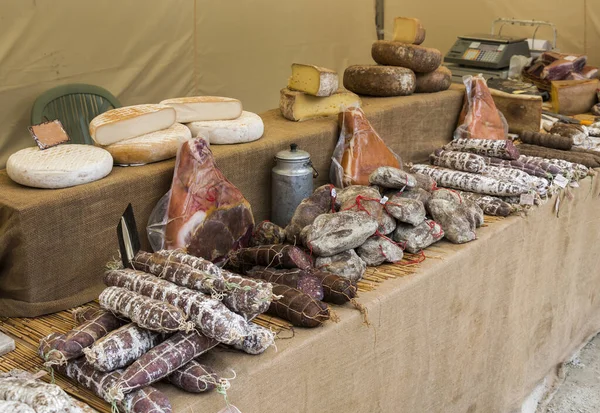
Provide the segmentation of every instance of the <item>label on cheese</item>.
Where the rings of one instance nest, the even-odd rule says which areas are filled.
[[[288,81],[288,88],[294,90],[303,92],[310,95],[322,97],[331,95],[338,90],[339,84],[338,74],[333,70],[317,66],[294,63],[292,66],[292,75]]]
[[[361,101],[359,97],[354,93],[346,91],[341,91],[327,97],[317,97],[285,88],[280,91],[280,109],[283,116],[288,119],[294,121],[301,121],[321,117],[336,115],[347,107],[360,107]]]
[[[175,123],[176,113],[174,108],[165,105],[147,104],[117,108],[103,113],[94,118],[90,123],[90,135],[95,142],[101,145],[108,145],[119,141],[136,137],[145,134],[168,128]]]
[[[88,183],[101,179],[111,172],[113,164],[113,160],[109,152],[101,148],[90,145],[65,144],[53,147],[42,151],[35,147],[23,149],[11,155],[8,160],[6,167],[8,176],[14,181],[23,185],[38,188],[63,188]]]
[[[232,120],[210,121],[205,121],[188,123],[187,126],[190,130],[193,137],[201,135],[207,139],[211,145],[216,144],[232,144],[245,143],[257,140],[261,138],[264,132],[264,125],[262,119],[257,114],[247,111],[243,111],[240,117]]]
[[[175,157],[179,148],[184,141],[191,139],[192,135],[188,127],[179,123],[176,123],[169,128],[122,141],[103,147],[112,155],[115,164],[132,166],[135,165],[141,165],[168,159]]]
[[[28,129],[31,135],[34,139],[39,148],[43,150],[69,141],[70,139],[63,127],[62,123],[58,120],[55,120],[47,122],[31,126]]]
[[[227,120],[235,119],[241,116],[243,110],[241,101],[232,98],[211,96],[198,96],[196,97],[183,97],[164,100],[160,103],[174,108],[176,112],[176,121],[182,123],[186,123],[198,121]]]

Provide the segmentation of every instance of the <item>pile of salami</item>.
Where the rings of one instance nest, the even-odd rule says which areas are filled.
[[[164,380],[188,392],[201,393],[227,384],[209,366],[203,365],[200,356],[221,343],[251,354],[260,354],[275,342],[273,332],[248,321],[269,308],[275,293],[271,284],[241,277],[223,270],[207,260],[191,256],[177,250],[163,251],[151,254],[139,251],[131,262],[134,269],[123,268],[108,270],[103,278],[107,287],[99,296],[100,309],[89,309],[74,312],[76,327],[66,334],[53,333],[40,341],[39,353],[47,365],[77,382],[114,405],[120,412],[171,412],[171,406],[166,396],[150,385],[160,380]]]
[[[516,210],[515,205],[530,204],[551,195],[570,182],[583,178],[591,172],[585,165],[551,157],[559,150],[549,149],[540,156],[531,156],[529,148],[537,146],[524,144],[517,146],[508,140],[466,139],[456,139],[430,155],[430,165],[418,164],[412,166],[411,171],[429,176],[435,180],[437,186],[452,189],[463,198],[475,202],[488,215],[506,216]]]

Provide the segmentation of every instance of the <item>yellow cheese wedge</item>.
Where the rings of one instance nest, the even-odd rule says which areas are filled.
[[[292,66],[292,75],[289,79],[288,84],[288,88],[294,90],[304,92],[310,95],[322,97],[331,95],[337,91],[339,82],[337,73],[332,70],[317,66],[293,63]]]
[[[426,32],[419,19],[402,17],[396,17],[394,21],[394,32],[393,41],[403,43],[420,45],[425,39]]]
[[[360,107],[361,101],[357,95],[351,92],[345,91],[339,91],[327,97],[318,97],[285,88],[280,91],[280,109],[283,116],[288,119],[294,121],[299,121],[321,117],[336,115],[345,108],[352,106]]]

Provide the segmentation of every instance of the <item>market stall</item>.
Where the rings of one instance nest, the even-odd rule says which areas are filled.
[[[292,63],[290,76],[279,92],[279,108],[258,116],[237,98],[207,95],[171,97],[152,103],[106,108],[71,88],[48,105],[83,105],[64,119],[59,112],[27,128],[35,145],[12,153],[0,175],[0,331],[17,346],[3,345],[0,366],[0,411],[103,411],[168,413],[189,410],[242,411],[330,411],[514,411],[542,380],[556,375],[556,367],[600,328],[595,292],[598,259],[588,248],[598,242],[600,145],[598,70],[585,55],[548,50],[533,59],[515,53],[530,54],[526,39],[495,37],[457,40],[466,49],[458,60],[474,65],[509,65],[520,79],[486,79],[489,72],[461,77],[463,85],[452,85],[455,73],[444,65],[441,50],[423,45],[427,34],[422,20],[414,17],[396,17],[391,37],[371,43],[372,64],[352,64],[341,72],[314,64]]]

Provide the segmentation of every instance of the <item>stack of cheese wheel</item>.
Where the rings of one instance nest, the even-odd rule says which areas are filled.
[[[439,50],[420,46],[425,39],[425,29],[419,20],[415,18],[396,17],[394,27],[394,36],[392,41],[379,40],[374,43],[371,51],[372,57],[378,65],[356,65],[348,67],[344,74],[344,86],[355,93],[372,96],[401,96],[410,95],[415,92],[420,93],[427,93],[445,90],[450,87],[452,76],[448,69],[440,66],[442,61],[442,55]]]
[[[359,97],[354,93],[338,89],[339,84],[338,75],[335,71],[318,66],[293,63],[292,68],[292,74],[288,82],[288,86],[280,91],[280,109],[283,116],[291,121],[298,121],[339,114],[345,107],[360,106],[361,102]]]
[[[144,104],[113,109],[97,116],[90,123],[90,134],[95,143],[110,152],[116,165],[141,165],[173,158],[182,142],[191,138],[189,130],[183,125],[176,123],[176,114],[173,108],[165,105],[149,104]]]
[[[175,98],[162,101],[161,104],[171,107],[175,110],[177,122],[185,123],[193,138],[202,138],[210,144],[235,144],[251,142],[260,139],[264,132],[264,125],[262,119],[257,114],[243,110],[241,101],[232,98],[211,96],[198,96],[196,97],[189,97]]]

